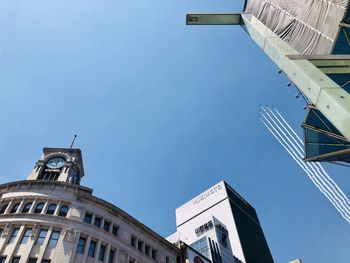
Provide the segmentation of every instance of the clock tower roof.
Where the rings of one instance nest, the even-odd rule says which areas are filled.
[[[84,170],[81,150],[77,148],[62,148],[45,147],[43,150],[43,154],[40,159],[36,162],[35,166],[32,172],[26,180],[46,180],[61,181],[76,184],[80,184],[80,180],[84,175]]]

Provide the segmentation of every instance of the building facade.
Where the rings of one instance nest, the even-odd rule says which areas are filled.
[[[107,263],[176,263],[180,255],[180,249],[169,242],[116,206],[92,195],[93,190],[80,185],[80,181],[84,174],[84,170],[81,152],[79,149],[53,148],[44,148],[42,157],[37,161],[33,170],[26,180],[13,182],[0,185],[0,263],[79,263],[83,262],[92,263],[102,262]]]
[[[254,208],[225,182],[221,182],[210,188],[180,207],[176,209],[176,218],[177,232],[166,239],[172,242],[176,242],[181,241],[186,243],[208,258],[214,263],[273,263],[273,259],[268,246],[261,226],[257,215]]]

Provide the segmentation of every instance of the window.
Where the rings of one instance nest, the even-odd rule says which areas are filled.
[[[19,256],[15,256],[15,258],[14,256],[11,262],[12,263],[19,263],[20,259],[20,257]]]
[[[96,242],[97,241],[91,241],[89,247],[88,251],[88,255],[89,257],[93,257],[95,256]]]
[[[135,236],[131,236],[131,246],[136,247],[136,237]]]
[[[51,260],[49,259],[44,259],[40,262],[43,263],[51,263]]]
[[[84,237],[80,237],[77,247],[77,248],[76,252],[80,254],[84,254],[84,251],[86,242],[86,238]]]
[[[149,256],[150,256],[150,246],[146,244],[145,245],[145,254]]]
[[[34,212],[35,213],[41,213],[44,207],[44,203],[40,202],[42,203],[39,203],[37,204],[35,209]]]
[[[37,258],[29,258],[28,263],[36,263],[37,262]]]
[[[16,213],[20,205],[20,203],[16,203],[12,208],[10,212],[11,213]]]
[[[0,263],[5,263],[7,257],[5,256],[1,256],[0,259]]]
[[[103,220],[99,217],[95,216],[94,225],[94,226],[99,227],[101,226],[101,221]]]
[[[143,251],[143,246],[144,242],[139,240],[138,243],[138,250]]]
[[[62,206],[59,211],[59,214],[58,215],[62,217],[66,217],[66,216],[68,212],[68,207],[66,206]]]
[[[153,259],[157,259],[157,250],[153,249],[152,250],[152,257]]]
[[[108,232],[109,232],[110,226],[111,225],[110,222],[109,222],[105,220],[103,227],[104,230]]]
[[[19,231],[19,228],[14,228],[9,239],[7,243],[9,243],[9,244],[14,242],[16,238]]]
[[[23,235],[20,243],[22,244],[26,244],[32,232],[32,229],[30,228],[26,228],[26,229]]]
[[[49,241],[48,246],[52,248],[56,247],[60,234],[60,231],[54,231],[56,230],[52,231]]]
[[[57,205],[55,204],[50,204],[48,207],[46,214],[51,215],[53,215],[55,212]]]
[[[170,263],[170,260],[168,256],[166,256],[166,263]]]
[[[131,258],[129,259],[129,263],[136,263],[136,260]]]
[[[28,213],[29,212],[32,205],[32,202],[29,202],[28,204],[27,202],[22,210],[22,213]]]
[[[98,259],[98,260],[103,262],[104,260],[106,247],[105,245],[101,245],[100,248]]]
[[[8,204],[6,204],[2,206],[0,210],[0,214],[4,214],[4,213],[6,210],[8,206]]]
[[[113,225],[112,229],[112,233],[114,236],[118,236],[119,228],[119,226],[115,225]]]
[[[35,245],[43,245],[44,242],[48,231],[49,230],[43,229],[41,230],[40,231],[40,232],[36,242]]]
[[[115,251],[111,249],[109,255],[108,263],[114,263],[114,261]]]
[[[84,221],[85,223],[90,224],[92,223],[92,214],[87,212],[85,214]]]

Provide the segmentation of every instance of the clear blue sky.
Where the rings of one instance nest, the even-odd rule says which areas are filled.
[[[11,1],[0,1],[0,119],[1,183],[24,179],[30,172],[44,146],[68,147],[74,133],[78,134],[76,146],[82,149],[86,175],[81,184],[94,188],[96,195],[117,205],[165,237],[175,231],[175,208],[223,178],[256,208],[272,253],[276,262],[283,262],[300,257],[306,262],[325,262],[349,263],[350,227],[257,119],[259,104],[274,104],[301,134],[300,126],[305,114],[302,101],[294,98],[295,90],[286,87],[287,79],[278,73],[275,66],[238,26],[190,27],[185,25],[185,13],[193,11],[233,12],[242,10],[243,2],[230,0],[153,0],[117,1],[113,0]],[[350,195],[349,169],[336,166],[325,166],[335,181]]]

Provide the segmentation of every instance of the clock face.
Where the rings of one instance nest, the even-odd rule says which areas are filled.
[[[56,169],[61,168],[64,164],[65,163],[65,159],[61,157],[56,157],[51,159],[47,162],[46,166],[49,168],[54,169]]]

